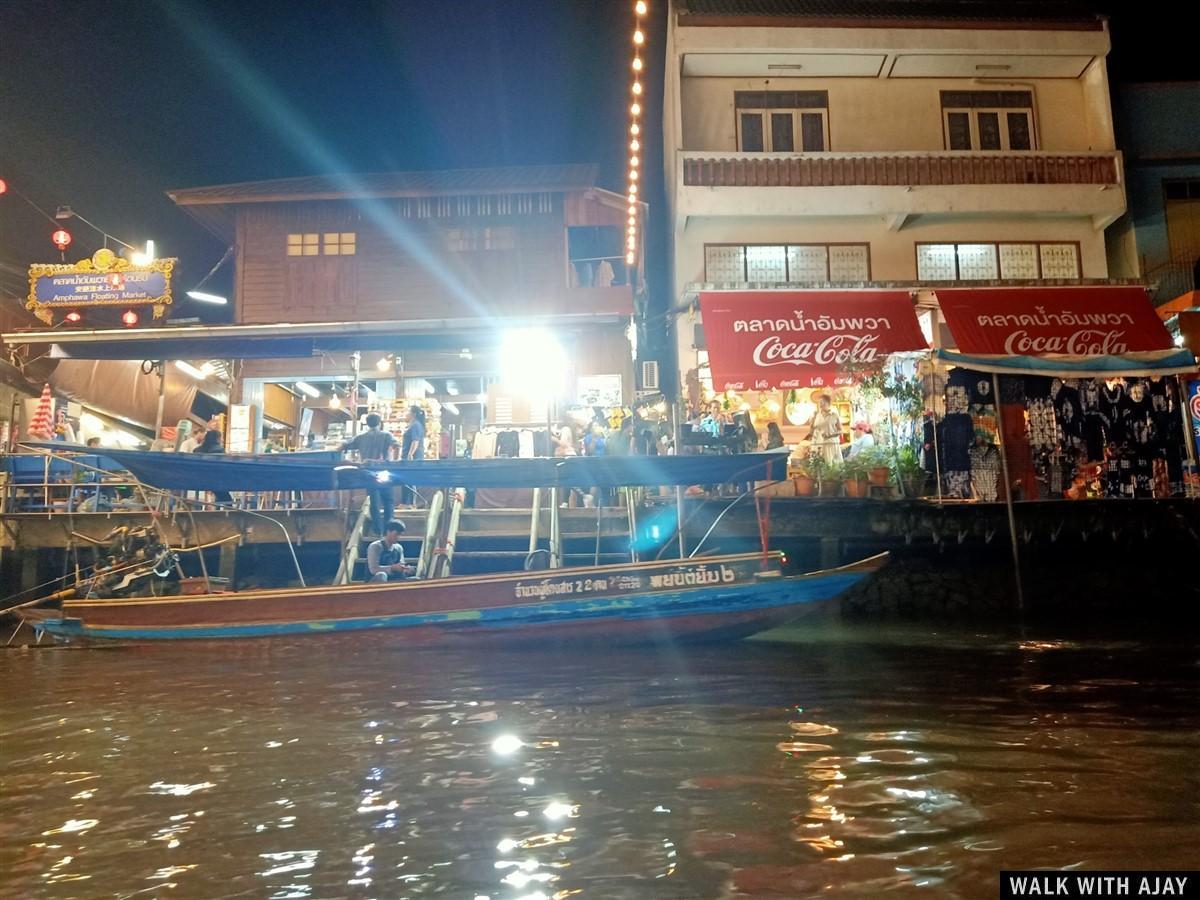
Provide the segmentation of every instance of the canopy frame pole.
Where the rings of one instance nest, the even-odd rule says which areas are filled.
[[[629,528],[629,541],[631,562],[638,563],[637,540],[637,520],[634,493],[634,489],[629,486],[624,486],[623,490],[625,495]]]
[[[937,394],[938,374],[937,364],[934,360],[934,356],[932,352],[930,354],[933,394],[930,399],[931,424],[933,437],[934,467],[937,500],[940,505],[943,501],[942,478],[940,451],[938,432]]]
[[[540,529],[541,487],[534,487],[533,492],[528,555],[532,555],[537,551]]]
[[[681,560],[686,558],[685,548],[684,527],[684,489],[682,485],[676,485],[676,501],[677,533],[679,556]]]
[[[999,450],[1004,481],[1007,512],[1011,543],[1018,604],[1018,610],[1022,615],[1025,609],[1022,573],[1020,558],[1012,485],[1007,457],[1007,446],[1004,437],[1004,426],[998,373],[992,372],[993,390],[997,415]]]
[[[159,380],[158,389],[158,395],[156,417],[154,433],[155,439],[161,438],[164,421],[165,409],[165,396],[166,360],[159,360],[155,364]]]
[[[556,569],[562,567],[559,499],[560,495],[558,486],[550,488],[550,568]]]

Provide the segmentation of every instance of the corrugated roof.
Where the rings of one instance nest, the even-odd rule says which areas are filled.
[[[555,165],[359,174],[351,173],[256,181],[168,191],[168,195],[179,205],[218,204],[353,198],[358,197],[393,197],[501,193],[523,193],[585,190],[595,186],[598,167],[593,164]]]
[[[1093,23],[1098,19],[1097,12],[1086,4],[1069,0],[680,0],[680,16],[715,17],[770,17],[833,20],[907,20],[940,21]]]

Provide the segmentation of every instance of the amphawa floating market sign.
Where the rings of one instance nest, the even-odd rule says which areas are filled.
[[[176,258],[156,259],[145,265],[135,265],[105,247],[91,256],[74,264],[33,264],[29,270],[29,295],[25,306],[46,324],[53,324],[56,312],[104,306],[152,306],[154,319],[163,317],[172,303],[171,277]]]

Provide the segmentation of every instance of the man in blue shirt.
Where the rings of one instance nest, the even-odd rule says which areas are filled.
[[[392,434],[381,429],[382,419],[378,414],[372,413],[367,416],[366,423],[369,428],[342,446],[342,451],[356,450],[363,461],[384,460],[389,458],[396,441]],[[372,519],[375,534],[382,534],[385,524],[391,519],[394,507],[394,498],[393,489],[390,484],[383,483],[367,489],[370,498]]]

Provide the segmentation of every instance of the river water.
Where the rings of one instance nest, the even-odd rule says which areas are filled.
[[[1199,652],[1182,641],[820,625],[775,632],[775,640],[662,652],[611,649],[568,652],[540,645],[489,653],[406,649],[381,636],[91,649],[11,649],[0,654],[0,897],[529,898],[907,897],[995,897],[999,868],[1190,868],[1200,845]]]

